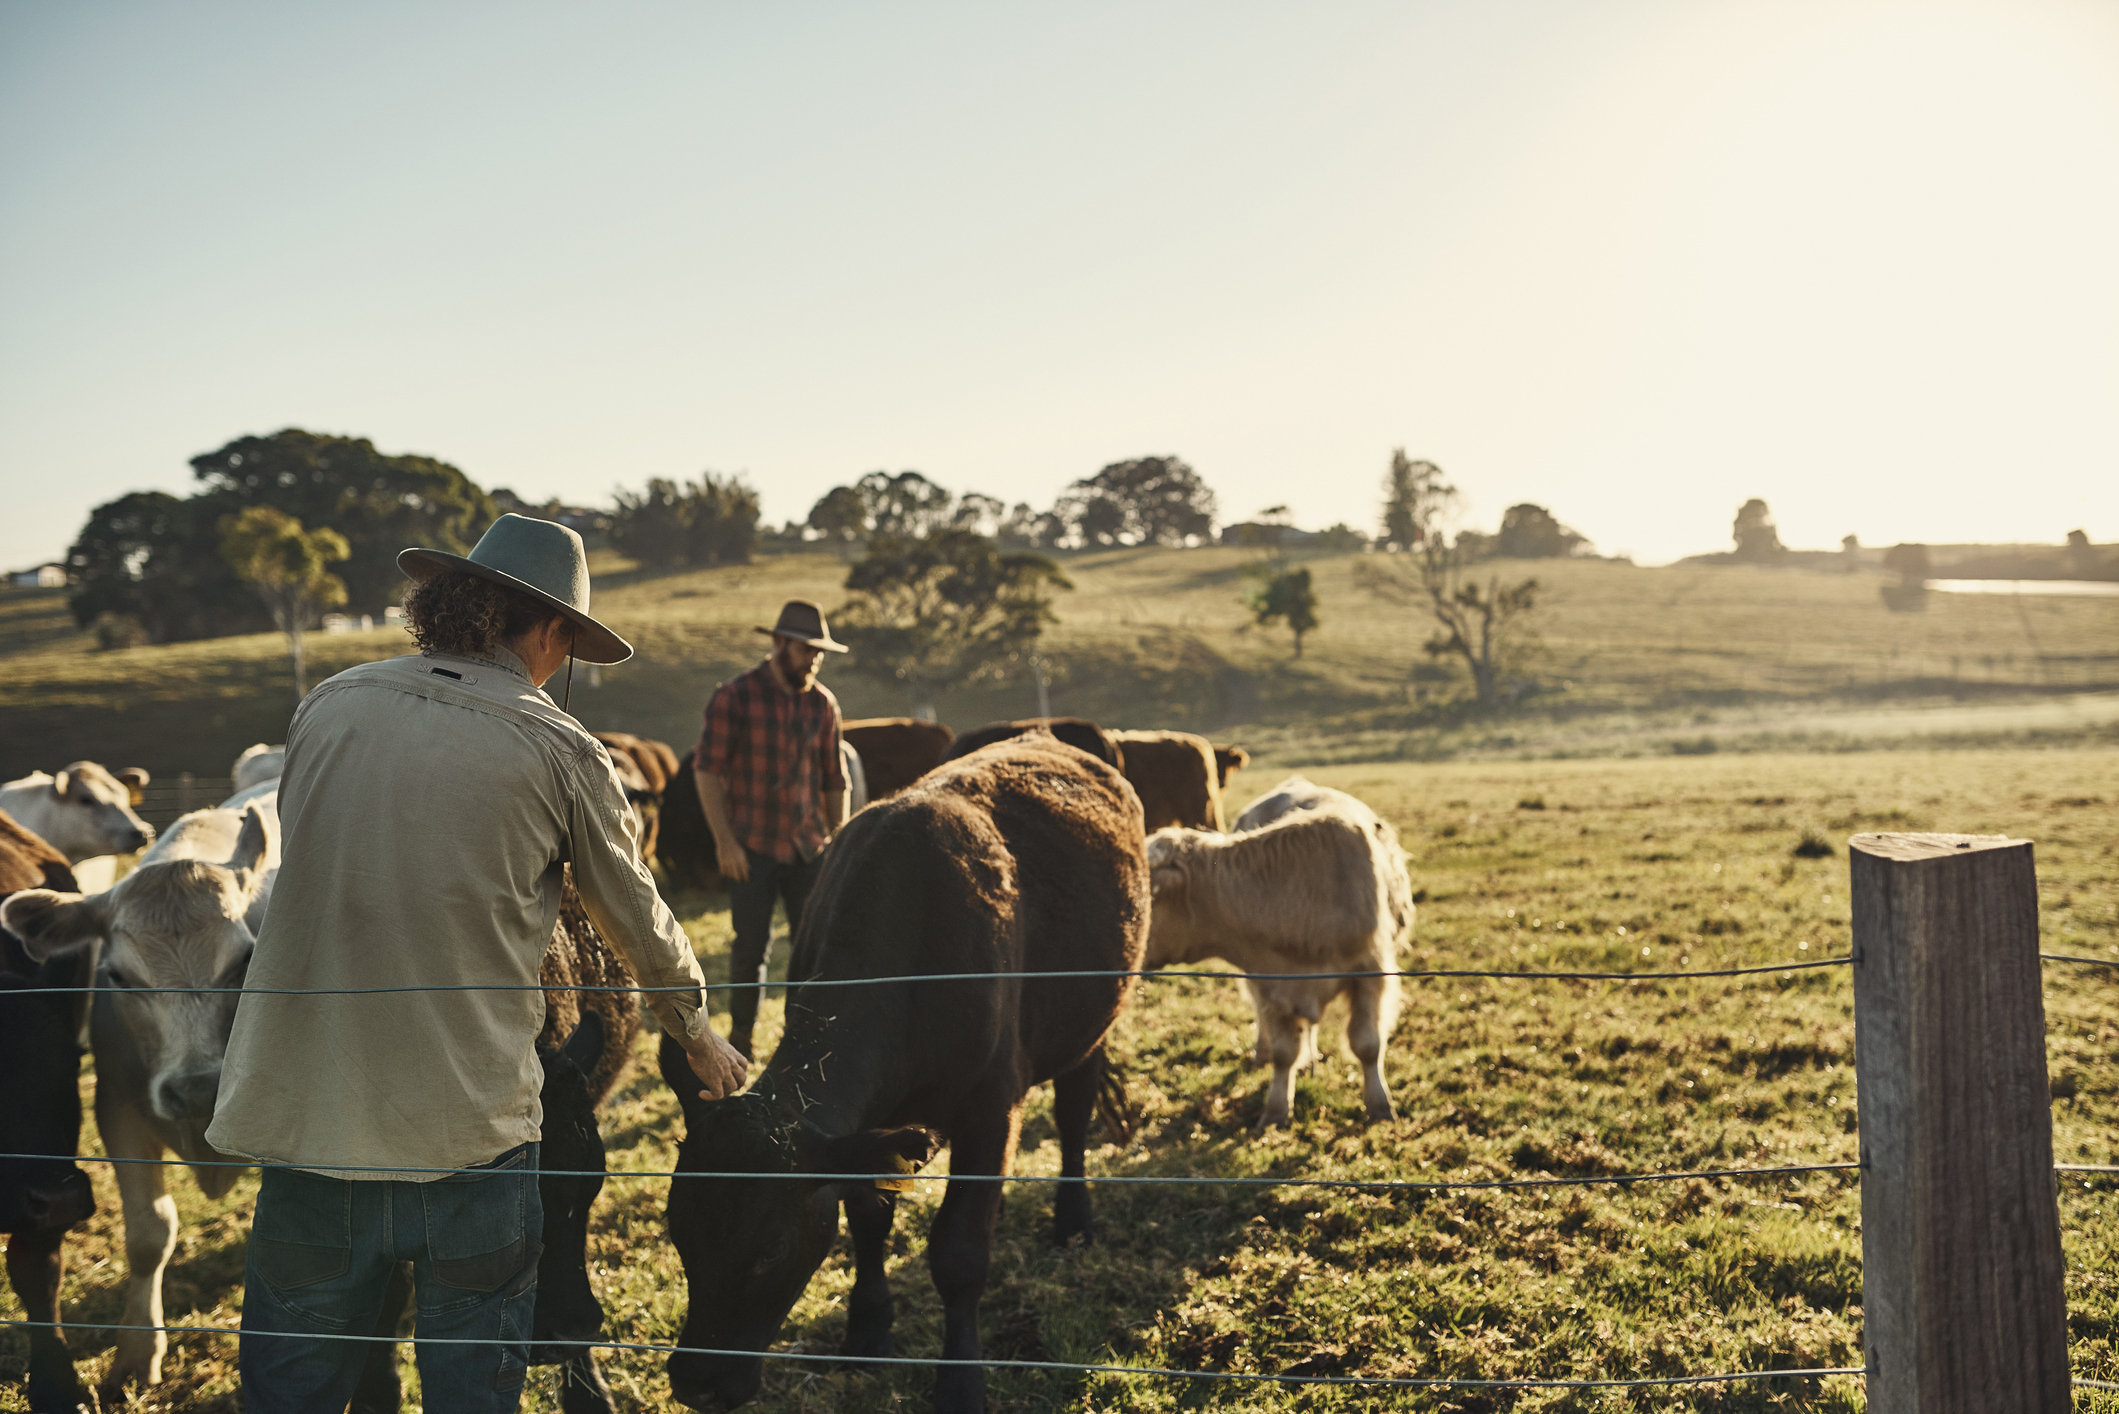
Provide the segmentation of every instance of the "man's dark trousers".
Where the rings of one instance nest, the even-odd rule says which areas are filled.
[[[766,979],[774,902],[784,902],[791,938],[798,926],[801,910],[815,878],[817,861],[798,858],[791,862],[782,862],[745,846],[750,875],[746,881],[730,881],[731,917],[735,935],[730,966],[731,983],[762,982]],[[730,992],[731,1044],[748,1058],[751,1054],[751,1040],[762,990],[758,987],[738,988]]]
[[[373,1343],[328,1337],[374,1335],[389,1277],[400,1262],[412,1261],[418,1301],[416,1356],[425,1408],[465,1414],[504,1414],[519,1407],[529,1350],[543,1219],[537,1178],[538,1143],[512,1149],[482,1168],[428,1182],[338,1179],[292,1169],[266,1169],[254,1216],[245,1281],[240,1360],[245,1409],[255,1414],[305,1414],[346,1408]]]

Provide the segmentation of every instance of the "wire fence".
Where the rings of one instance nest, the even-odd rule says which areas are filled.
[[[752,1351],[624,1341],[539,1341],[554,1348],[749,1358],[857,1366],[959,1367],[1308,1386],[1457,1389],[1578,1389],[1670,1387],[1867,1375],[1864,1367],[1814,1367],[1622,1378],[1479,1378],[1337,1375],[1184,1369],[1112,1363],[983,1358],[968,1360],[903,1356],[851,1356],[802,1351]],[[1741,1181],[1827,1172],[1859,1172],[1860,1161],[1504,1179],[1424,1180],[1191,1175],[1049,1175],[801,1173],[681,1170],[516,1170],[526,1176],[656,1179],[729,1179],[786,1178],[825,1183],[975,1182],[1322,1189],[1372,1193],[1430,1193],[1710,1180]],[[1641,981],[1764,975],[1852,965],[1854,956],[1842,956],[1736,968],[1658,971],[1475,969],[1259,974],[1212,970],[1078,970],[1005,974],[989,972],[708,984],[708,990],[794,986],[801,988],[943,982],[1115,979],[1327,980],[1434,979]],[[124,988],[141,993],[352,995],[440,991],[693,992],[699,988],[556,987],[464,984],[366,988]],[[77,1155],[74,1162],[202,1168],[322,1168],[326,1165],[261,1164],[246,1160],[200,1161]],[[74,1322],[74,1329],[156,1332],[223,1337],[268,1334],[218,1326],[143,1326]],[[391,1344],[503,1344],[499,1339],[453,1339],[422,1342],[418,1336],[336,1334],[296,1337]],[[485,1168],[388,1168],[377,1166],[329,1166],[329,1171],[432,1175],[492,1172]],[[2119,1165],[2054,1164],[2057,1173],[2119,1173]],[[2041,953],[2046,961],[2115,967],[2112,959]],[[89,992],[103,987],[21,988],[10,995]],[[0,1327],[58,1329],[60,1323],[5,1320]],[[2077,1387],[2119,1389],[2119,1383],[2075,1377]],[[0,1160],[59,1160],[62,1156],[0,1153]]]

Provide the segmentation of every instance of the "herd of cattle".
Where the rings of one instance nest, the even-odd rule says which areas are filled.
[[[1080,1180],[1092,1113],[1125,1132],[1124,1083],[1105,1066],[1103,1040],[1144,970],[1226,959],[1245,975],[1257,1021],[1256,1061],[1273,1071],[1260,1125],[1290,1122],[1292,1076],[1316,1058],[1319,1015],[1342,994],[1370,1121],[1392,1115],[1382,1054],[1398,1005],[1397,953],[1414,911],[1405,858],[1391,827],[1355,798],[1293,776],[1229,823],[1221,793],[1246,753],[1182,732],[1107,732],[1087,720],[1001,722],[964,735],[912,718],[847,722],[844,735],[851,818],[830,845],[793,946],[784,1036],[760,1075],[737,1097],[702,1102],[682,1052],[665,1040],[659,1060],[686,1122],[666,1216],[690,1289],[681,1350],[667,1362],[673,1397],[694,1409],[732,1408],[757,1392],[763,1359],[697,1351],[765,1351],[845,1222],[856,1259],[845,1352],[870,1357],[893,1353],[883,1256],[901,1180],[846,1175],[911,1175],[948,1145],[952,1176],[928,1237],[929,1265],[946,1311],[943,1359],[978,1359],[977,1304],[1026,1092],[1050,1081],[1064,1180]],[[96,1057],[95,1115],[121,1194],[129,1286],[105,1391],[158,1381],[165,1355],[161,1282],[179,1231],[161,1160],[173,1152],[210,1197],[226,1192],[242,1170],[204,1142],[235,1004],[279,865],[278,748],[258,745],[236,761],[230,798],[155,833],[135,812],[147,774],[82,763],[0,785],[0,1154],[0,1196],[11,1280],[31,1326],[30,1408],[72,1411],[86,1404],[58,1324],[63,1234],[95,1209],[88,1177],[76,1166],[81,1048]],[[568,1414],[613,1408],[589,1346],[604,1324],[584,1262],[588,1219],[605,1167],[595,1112],[624,1073],[643,1014],[630,974],[590,921],[569,876],[542,974],[548,1011],[541,1036],[545,1234],[532,1336],[534,1361],[562,1364]],[[641,850],[674,888],[710,884],[718,873],[689,758],[645,737],[598,734],[636,812]],[[394,1345],[375,1345],[352,1408],[393,1411],[401,1400]],[[984,1373],[972,1364],[940,1367],[937,1408],[983,1409]],[[1053,1236],[1063,1242],[1090,1233],[1085,1185],[1058,1184]],[[144,850],[129,873],[100,892],[83,892],[72,865]],[[400,1272],[374,1333],[395,1333],[411,1293]]]

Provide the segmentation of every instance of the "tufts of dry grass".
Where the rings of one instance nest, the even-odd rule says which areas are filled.
[[[1062,1252],[1047,1244],[1049,1193],[1025,1184],[1008,1194],[982,1317],[995,1356],[1261,1372],[1484,1377],[1632,1376],[1861,1363],[1860,1189],[1851,1172],[1774,1178],[1414,1195],[1405,1192],[1108,1185],[1095,1191],[1098,1242]],[[1403,832],[1423,895],[1407,966],[1538,970],[1791,963],[1847,951],[1846,834],[1892,828],[2010,832],[2036,840],[2047,949],[2119,958],[2119,827],[2111,807],[2119,753],[2080,751],[1340,766],[1309,773],[1371,801]],[[1417,980],[1387,1061],[1401,1118],[1364,1130],[1353,1064],[1336,1050],[1300,1084],[1293,1130],[1254,1135],[1265,1076],[1246,1066],[1251,1016],[1232,982],[1151,982],[1114,1037],[1147,1125],[1130,1148],[1093,1151],[1092,1174],[1477,1179],[1844,1161],[1856,1155],[1850,978],[1843,968],[1737,978],[1617,983]],[[1491,1410],[1853,1410],[1864,1403],[1855,1379],[1625,1391],[1372,1391],[1000,1370],[991,1383],[996,1410],[1328,1409]],[[2057,1154],[2077,1163],[2119,1161],[2119,974],[2053,964],[2046,981]],[[681,1328],[684,1285],[661,1228],[662,1182],[612,1179],[595,1219],[590,1256],[611,1339],[667,1343]],[[2119,1233],[2111,1181],[2071,1175],[2061,1188],[2074,1364],[2082,1375],[2119,1379]],[[250,1183],[210,1210],[178,1179],[186,1230],[170,1273],[170,1320],[234,1325]],[[773,1362],[761,1411],[924,1408],[930,1376],[918,1370],[873,1375]],[[612,1168],[664,1168],[674,1157],[674,1105],[643,1063],[605,1113]],[[938,1350],[941,1314],[923,1265],[924,1231],[939,1185],[906,1200],[890,1256],[904,1354]],[[98,1174],[102,1213],[70,1246],[69,1319],[114,1319],[122,1295],[113,1188]],[[231,1346],[180,1337],[166,1383],[137,1401],[140,1409],[235,1409]],[[834,1253],[782,1331],[784,1351],[837,1350],[851,1265]],[[605,1364],[625,1408],[668,1408],[659,1358],[616,1355]],[[1042,1091],[1026,1114],[1022,1172],[1055,1172],[1058,1149]],[[681,902],[709,969],[722,976],[726,915],[698,898]],[[538,1373],[525,1407],[558,1408],[551,1372]],[[82,1329],[85,1374],[107,1360],[108,1343]],[[24,1343],[0,1338],[0,1369],[18,1378]],[[1237,806],[1275,781],[1257,770],[1241,777]],[[1796,852],[1807,832],[1835,844],[1830,859]]]

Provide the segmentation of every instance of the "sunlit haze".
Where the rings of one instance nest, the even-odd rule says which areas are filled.
[[[16,5],[0,10],[0,461],[9,491],[0,569],[61,554],[93,505],[137,488],[190,489],[189,456],[293,425],[449,459],[482,485],[590,503],[651,477],[746,472],[773,522],[801,517],[824,489],[880,467],[1043,507],[1068,482],[1121,458],[1174,452],[1202,472],[1230,521],[1285,502],[1301,525],[1371,528],[1392,447],[1439,462],[1484,528],[1523,499],[1644,563],[1725,547],[1737,503],[1765,496],[1789,545],[2119,536],[2119,9],[2107,2],[1254,4],[1208,5]]]

